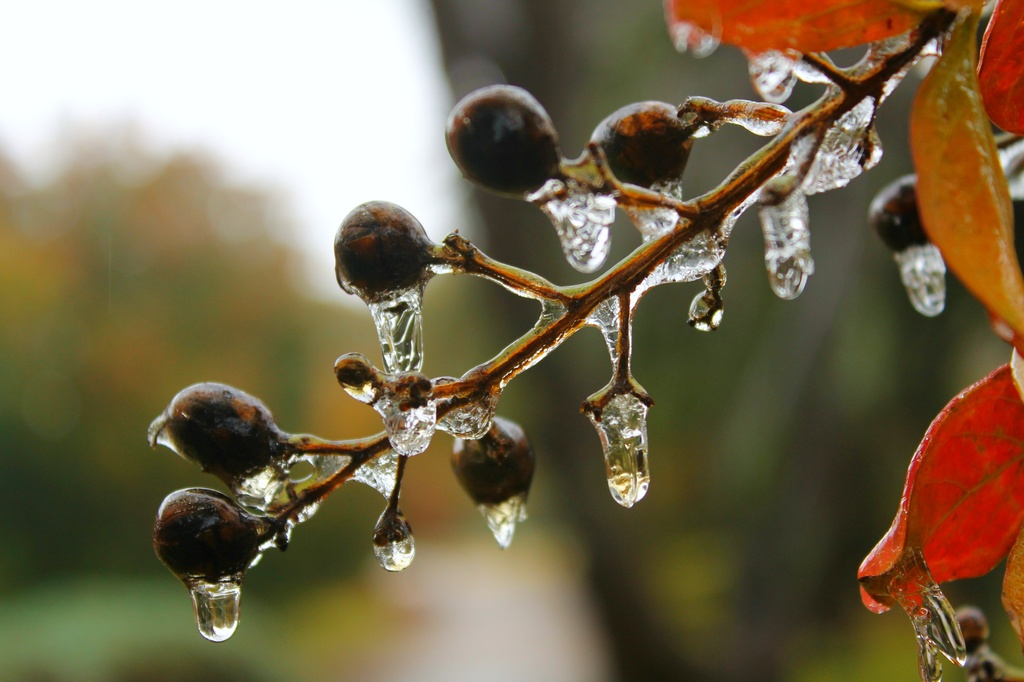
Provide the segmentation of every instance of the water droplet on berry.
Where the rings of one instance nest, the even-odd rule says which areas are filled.
[[[631,393],[613,396],[600,411],[589,410],[588,415],[597,431],[603,448],[609,489],[615,501],[624,507],[631,507],[645,496],[649,485],[647,423],[648,405]]]
[[[377,331],[386,371],[394,373],[400,372],[419,371],[422,367],[424,359],[423,350],[422,309],[423,287],[419,285],[400,292],[395,296],[382,301],[367,302]]]
[[[393,572],[402,571],[411,564],[415,556],[414,538],[410,527],[400,510],[389,507],[382,514],[378,521],[374,530],[373,539],[374,552],[381,566],[386,570]]]
[[[810,232],[808,228],[808,209],[806,197],[799,189],[794,190],[792,181],[787,183],[783,178],[782,182],[788,185],[788,195],[780,199],[771,191],[766,191],[764,195],[779,203],[762,203],[759,213],[761,220],[765,245],[765,262],[771,288],[776,295],[785,300],[795,299],[803,290],[808,278],[815,270],[810,251]]]
[[[707,32],[690,22],[677,22],[672,25],[670,31],[674,46],[681,53],[689,52],[696,58],[704,58],[712,54],[718,46],[720,42],[717,37]]]
[[[923,315],[931,317],[939,314],[944,310],[946,292],[945,277],[946,267],[940,252],[934,244],[924,244],[912,245],[900,252],[895,253],[894,257],[899,267],[901,279],[906,289],[910,301],[916,310]]]
[[[569,181],[564,184],[566,192],[560,197],[550,199],[541,206],[542,211],[548,216],[557,231],[564,255],[571,266],[581,272],[588,273],[596,271],[604,264],[610,245],[609,227],[614,220],[616,203],[615,199],[608,195],[596,193],[581,187],[574,182]],[[541,188],[540,193],[551,193],[554,183],[563,184],[558,179]]]
[[[747,53],[749,73],[753,86],[762,99],[768,102],[781,103],[786,101],[792,93],[797,79],[794,70],[799,58],[789,51],[768,50],[757,54]]]
[[[233,635],[239,622],[241,585],[235,581],[212,582],[199,580],[189,585],[197,626],[201,635],[208,640],[215,642],[225,641]]]
[[[526,492],[501,502],[489,504],[480,504],[478,508],[497,542],[502,549],[506,549],[511,545],[517,523],[527,520],[526,502],[527,498]]]

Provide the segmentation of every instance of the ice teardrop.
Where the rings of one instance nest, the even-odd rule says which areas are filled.
[[[798,53],[775,50],[768,50],[756,54],[747,53],[749,73],[753,85],[758,94],[767,102],[782,103],[788,99],[792,92],[797,80],[795,69],[799,59]]]
[[[215,582],[197,581],[189,586],[198,630],[205,639],[215,642],[225,641],[233,635],[239,622],[241,585],[235,581]]]
[[[793,182],[788,182],[785,196],[766,188],[759,213],[762,225],[765,245],[765,262],[771,288],[776,295],[785,300],[795,299],[803,290],[808,278],[815,270],[810,251],[810,233],[808,225],[808,207],[805,195],[798,189],[793,189]]]
[[[647,422],[648,405],[633,393],[614,395],[601,409],[588,410],[588,415],[597,431],[603,448],[609,489],[616,502],[628,509],[645,496],[649,486]]]
[[[415,556],[414,540],[411,528],[399,509],[388,507],[382,514],[377,523],[373,535],[373,544],[376,557],[383,568],[388,571],[395,572],[402,571],[411,564]]]
[[[422,320],[422,309],[423,289],[421,285],[400,292],[392,298],[367,303],[377,332],[386,371],[394,373],[420,370],[424,362]]]
[[[582,273],[594,272],[604,264],[610,245],[609,225],[614,221],[616,202],[612,196],[593,192],[570,181],[564,183],[565,192],[560,192],[556,186],[564,184],[560,180],[553,180],[538,192],[539,196],[559,192],[559,197],[548,199],[540,208],[550,219],[558,234],[564,255],[571,266]]]
[[[910,301],[915,309],[923,315],[932,317],[941,313],[944,309],[946,293],[945,275],[946,267],[940,252],[934,244],[928,243],[911,246],[900,252],[893,254],[900,271],[901,280],[905,287]]]
[[[700,331],[710,332],[719,329],[724,313],[724,305],[721,295],[721,290],[727,281],[727,274],[724,266],[720,262],[714,269],[703,277],[706,290],[695,297],[691,303],[688,322],[691,326]]]

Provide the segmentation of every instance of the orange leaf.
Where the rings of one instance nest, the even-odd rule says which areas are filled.
[[[1024,0],[999,0],[986,30],[982,45],[979,69],[981,92],[988,113],[993,122],[1004,130],[1018,134],[1024,134],[1024,62],[1021,58],[1021,50],[1024,45]]]
[[[894,575],[907,557],[920,550],[935,583],[982,575],[990,571],[1007,553],[1024,521],[1024,406],[1014,383],[1009,365],[1001,367],[954,398],[932,422],[910,464],[900,507],[888,532],[862,563],[858,575],[862,585],[862,599],[867,607],[879,613],[891,607],[890,586],[902,576]]]
[[[916,26],[925,14],[924,10],[940,7],[942,2],[925,0],[899,2],[890,0],[665,0],[666,21],[674,35],[692,25],[724,42],[756,52],[772,49],[793,49],[803,52],[825,51],[862,44],[900,34]]]
[[[990,125],[979,92],[975,66],[977,15],[971,15],[955,29],[940,59],[926,78],[916,96],[911,115],[911,148],[918,176],[917,199],[925,232],[940,251],[947,265],[974,296],[1014,331],[1018,348],[1024,347],[1024,283],[1014,248],[1012,205],[1007,184],[1000,165]]]
[[[1010,616],[1011,623],[1023,645],[1024,643],[1024,592],[1024,530],[1022,534],[1018,536],[1008,555],[1003,585],[1002,601],[1004,608]]]

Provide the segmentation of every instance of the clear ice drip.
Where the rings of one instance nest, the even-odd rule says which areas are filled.
[[[655,267],[642,286],[643,290],[661,284],[694,281],[706,275],[716,268],[724,256],[725,249],[714,234],[702,232],[682,244],[665,260]]]
[[[901,279],[906,289],[910,301],[915,309],[923,315],[931,317],[938,315],[944,310],[946,291],[945,277],[946,267],[940,252],[934,244],[913,245],[894,255],[900,271]]]
[[[967,657],[965,644],[953,609],[931,576],[920,549],[907,550],[894,570],[894,577],[889,586],[890,594],[908,615],[913,625],[919,648],[919,664],[922,682],[936,682],[941,679],[941,666],[935,653],[940,653],[959,666],[963,666]]]
[[[381,566],[386,570],[393,572],[402,571],[411,564],[415,556],[415,548],[413,535],[410,526],[400,511],[389,507],[381,515],[374,530],[373,541],[375,555]]]
[[[511,545],[517,523],[527,520],[526,501],[527,495],[523,493],[496,504],[482,504],[478,507],[499,546],[503,549],[507,549]]]
[[[390,498],[396,484],[396,478],[398,457],[396,453],[389,451],[364,464],[357,469],[352,479],[377,490],[386,499]]]
[[[668,207],[648,207],[644,208],[628,207],[624,210],[640,231],[644,241],[648,241],[662,236],[672,231],[678,223],[680,218],[676,210]],[[681,179],[653,184],[650,189],[676,199],[682,200],[682,184]]]
[[[432,399],[419,406],[415,406],[413,401],[393,390],[386,390],[372,406],[383,418],[384,424],[392,449],[400,455],[413,456],[425,451],[429,445],[436,427],[436,403]]]
[[[419,371],[423,364],[422,302],[423,293],[421,285],[417,285],[386,301],[367,304],[372,316],[378,335],[386,371],[391,372]]]
[[[198,580],[189,585],[198,630],[203,637],[214,642],[221,642],[230,638],[237,628],[240,612],[239,608],[241,588],[240,583],[236,581],[210,582]]]
[[[564,255],[571,266],[582,273],[594,272],[602,266],[607,256],[610,245],[610,225],[614,221],[616,202],[613,196],[595,193],[571,181],[564,183],[565,193],[562,197],[550,199],[540,207],[549,218],[557,231]],[[552,180],[536,194],[558,191],[556,185],[563,185],[560,180]]]
[[[626,508],[631,507],[645,496],[649,486],[647,422],[648,406],[632,393],[615,395],[600,412],[599,419],[592,410],[587,413],[598,433],[604,452],[609,489],[616,502]]]
[[[604,339],[610,355],[612,364],[616,364],[619,358],[617,343],[619,332],[619,315],[620,307],[618,297],[612,296],[598,305],[587,319],[587,323],[598,328]]]
[[[490,429],[499,399],[500,393],[495,391],[475,395],[470,403],[451,409],[438,421],[437,428],[457,438],[473,440],[483,437]],[[453,377],[440,377],[434,380],[435,386],[453,382]]]
[[[705,291],[694,298],[689,309],[689,324],[697,330],[707,332],[715,331],[720,326],[724,313],[724,306],[721,296],[721,290],[725,285],[727,277],[726,271],[723,265],[719,264],[714,270],[704,276]]]
[[[696,58],[704,58],[712,54],[720,43],[719,38],[709,33],[690,22],[676,22],[671,27],[671,37],[676,50],[682,53],[689,52]]]
[[[759,211],[765,241],[765,262],[771,288],[776,295],[785,300],[795,299],[803,290],[808,278],[815,270],[810,251],[810,233],[808,225],[808,207],[805,195],[798,189],[789,191],[789,195],[776,204],[763,203]]]
[[[873,125],[876,106],[874,98],[866,97],[842,116],[826,132],[802,184],[802,191],[807,195],[825,192],[845,186],[864,171],[873,168],[882,158],[882,146]],[[791,149],[790,168],[800,168],[814,147],[815,139],[812,135],[797,140]]]
[[[797,79],[794,70],[799,58],[789,51],[768,50],[757,54],[747,53],[749,73],[753,86],[762,99],[768,102],[779,103],[785,102],[792,93]]]

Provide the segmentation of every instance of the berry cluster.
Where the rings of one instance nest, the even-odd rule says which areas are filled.
[[[526,505],[535,459],[522,427],[496,414],[503,387],[584,326],[597,328],[606,342],[613,371],[608,383],[582,403],[602,445],[609,490],[617,503],[628,508],[645,497],[650,483],[646,417],[653,400],[631,374],[632,320],[643,293],[660,284],[700,282],[702,287],[690,307],[690,324],[700,331],[715,331],[723,319],[724,257],[733,225],[745,210],[756,205],[764,230],[769,284],[782,299],[798,296],[811,273],[806,195],[841,187],[876,162],[880,151],[873,128],[875,104],[921,50],[928,36],[913,36],[865,69],[840,71],[821,61],[812,81],[827,84],[826,105],[795,113],[775,103],[690,98],[678,106],[648,101],[623,107],[600,122],[578,158],[563,158],[553,122],[536,98],[520,88],[501,84],[473,92],[456,105],[447,121],[446,140],[453,160],[467,179],[487,190],[535,204],[552,221],[568,262],[583,273],[603,267],[617,208],[637,227],[642,244],[628,257],[588,283],[564,287],[490,258],[457,233],[433,244],[415,216],[393,204],[378,200],[356,207],[343,220],[335,240],[336,276],[341,289],[362,299],[370,309],[380,341],[382,367],[357,352],[339,356],[333,369],[343,391],[378,412],[385,431],[361,440],[333,441],[282,431],[261,401],[230,386],[205,382],[182,390],[150,427],[150,444],[162,444],[220,480],[232,494],[193,488],[172,493],[158,509],[153,543],[160,560],[190,589],[200,632],[213,641],[227,639],[237,624],[240,589],[246,571],[269,547],[286,548],[295,526],[310,518],[327,496],[351,480],[373,487],[387,502],[372,534],[372,548],[385,570],[403,570],[415,554],[412,531],[398,504],[407,459],[425,452],[437,430],[453,435],[452,470],[501,546],[508,548],[517,524],[526,518]],[[437,275],[474,275],[541,304],[538,322],[499,355],[458,377],[424,375],[422,302],[427,283]],[[721,186],[700,197],[685,199],[682,178],[693,144],[726,124],[772,139]],[[920,239],[913,200],[904,183],[879,198],[871,214],[874,226],[899,255],[927,244]],[[934,282],[921,274],[912,286],[926,291],[924,308],[934,309]],[[300,476],[292,470],[300,464],[312,474]]]

